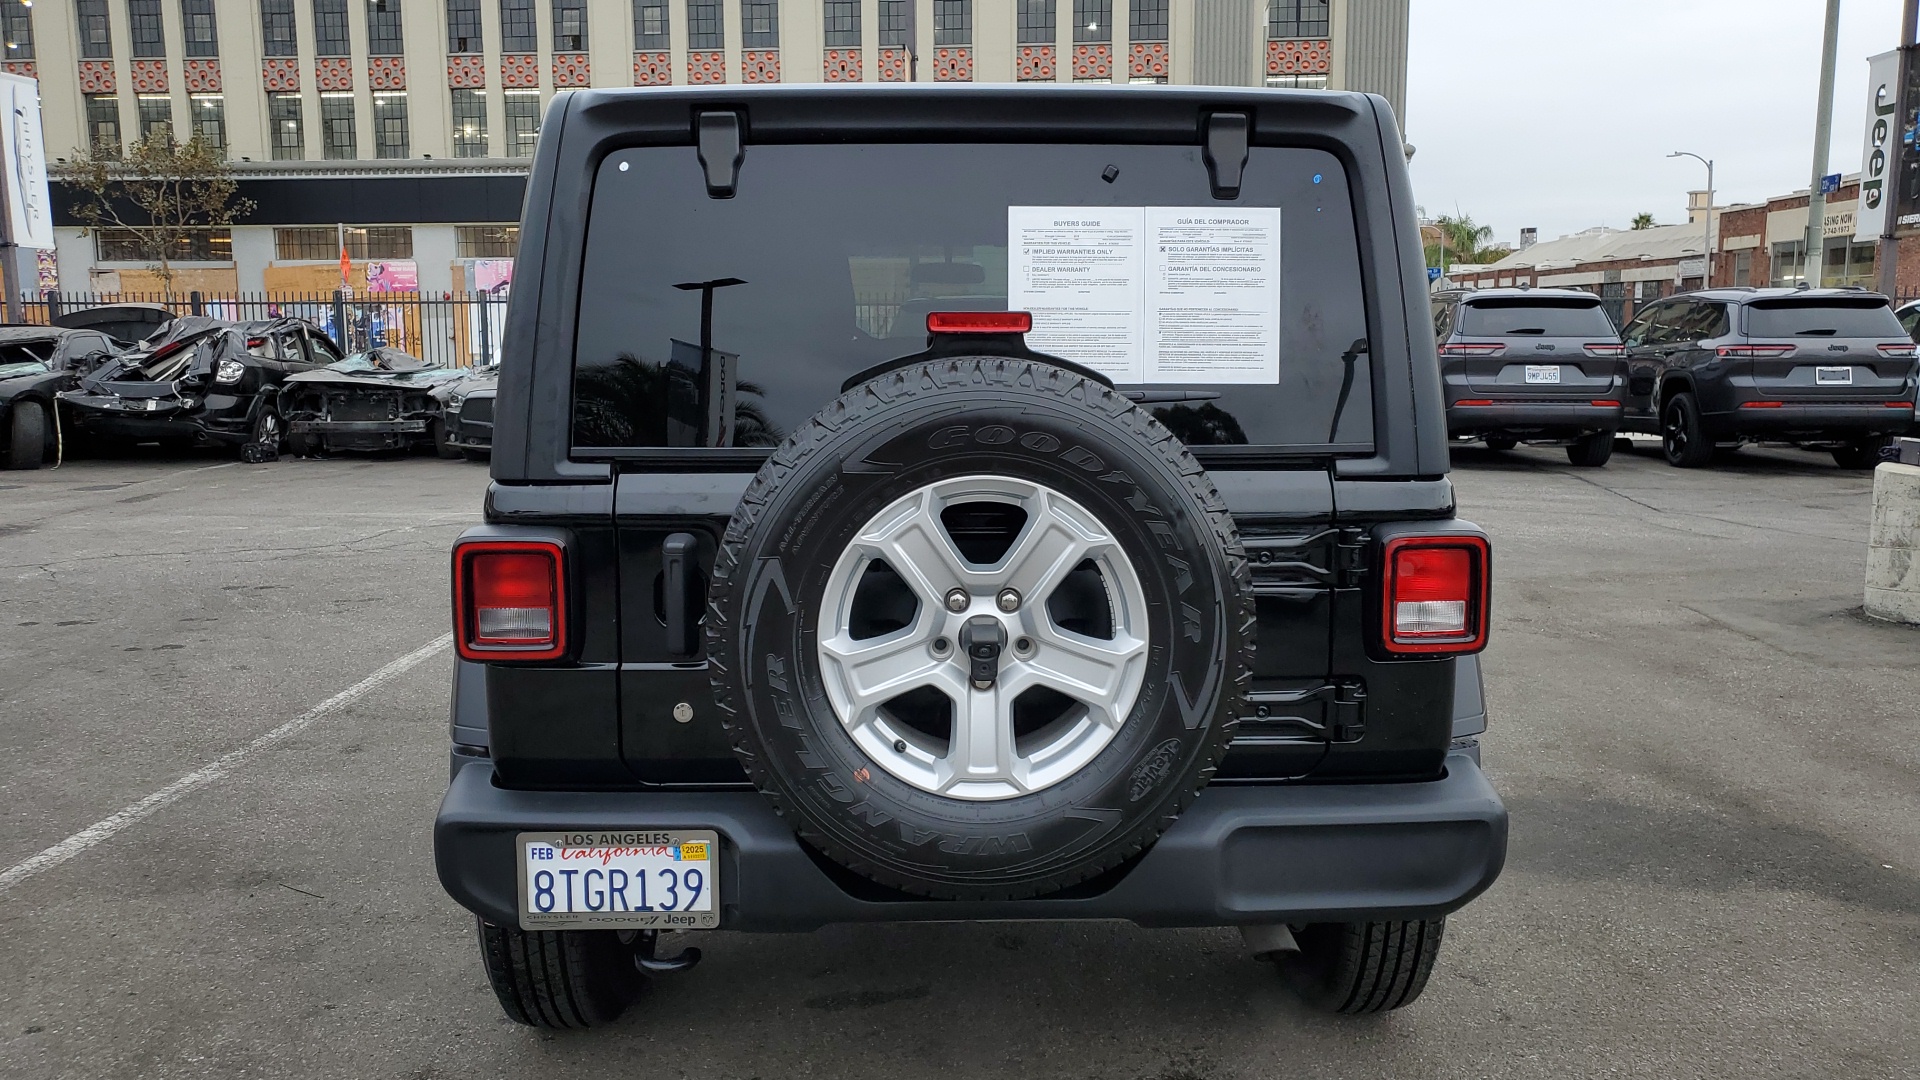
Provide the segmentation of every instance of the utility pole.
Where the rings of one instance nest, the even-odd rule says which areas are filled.
[[[1809,188],[1809,212],[1803,257],[1804,280],[1810,287],[1819,288],[1822,282],[1825,196],[1820,191],[1822,178],[1826,175],[1829,160],[1840,7],[1840,0],[1827,0],[1811,182]]]
[[[1878,290],[1887,297],[1896,297],[1898,285],[1898,253],[1896,232],[1900,201],[1899,195],[1904,186],[1904,173],[1909,155],[1919,149],[1907,147],[1906,140],[1910,113],[1917,103],[1909,100],[1907,89],[1911,80],[1916,38],[1920,38],[1920,0],[1905,0],[1900,43],[1900,56],[1895,94],[1895,122],[1889,138],[1888,160],[1882,198],[1887,200],[1879,249]]]

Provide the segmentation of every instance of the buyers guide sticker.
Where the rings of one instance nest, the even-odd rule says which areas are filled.
[[[1032,311],[1035,325],[1027,340],[1032,348],[1078,362],[1122,383],[1277,383],[1279,359],[1280,209],[1027,207],[1009,207],[1009,309]]]

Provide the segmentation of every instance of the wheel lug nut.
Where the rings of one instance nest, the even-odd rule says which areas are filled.
[[[1016,590],[1009,588],[1001,591],[996,598],[997,605],[1002,612],[1009,613],[1017,611],[1020,606],[1021,600],[1020,594]]]
[[[954,588],[946,595],[945,602],[947,607],[951,612],[958,613],[965,611],[970,604],[970,597],[964,589]]]

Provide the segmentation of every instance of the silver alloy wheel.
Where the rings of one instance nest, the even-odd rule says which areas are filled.
[[[818,654],[826,693],[848,734],[878,767],[919,789],[960,800],[996,800],[1037,792],[1073,776],[1113,740],[1128,718],[1143,682],[1148,649],[1146,596],[1131,563],[1111,532],[1087,509],[1044,485],[1005,477],[971,476],[931,484],[894,501],[864,525],[838,560],[828,580],[817,628]],[[943,512],[980,504],[1025,515],[1002,552],[990,564],[970,561],[943,520]],[[882,562],[917,603],[903,626],[875,635],[856,636],[863,591]],[[968,622],[986,617],[1004,630],[996,677],[983,689],[970,678],[969,655],[957,645]],[[1111,636],[1102,637],[1063,628],[1051,603],[1057,591],[1099,595]],[[905,695],[932,690],[948,703],[946,732],[909,722],[895,703]],[[1036,710],[1022,698],[1035,692],[1066,705],[1023,732],[1019,725]],[[1071,575],[1085,585],[1096,573],[1100,588],[1061,590]],[[948,604],[949,592],[963,589],[969,602],[957,611]],[[1004,611],[999,596],[1010,588],[1019,598],[1015,611]]]

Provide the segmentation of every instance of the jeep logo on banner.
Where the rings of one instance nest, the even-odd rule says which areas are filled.
[[[1854,218],[1853,238],[1862,241],[1877,239],[1884,232],[1888,210],[1889,153],[1892,139],[1896,136],[1896,113],[1898,109],[1900,54],[1896,49],[1869,58],[1869,106],[1865,133],[1859,202]]]

